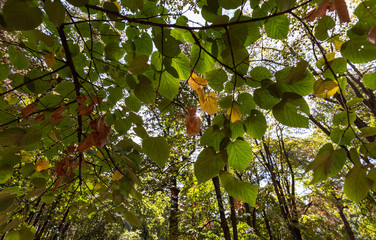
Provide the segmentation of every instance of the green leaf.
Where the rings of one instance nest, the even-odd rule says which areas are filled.
[[[299,81],[305,78],[306,72],[307,72],[308,62],[307,62],[303,60],[297,63],[296,67],[292,67],[284,81],[285,81],[286,84],[290,85],[294,84]]]
[[[314,160],[308,164],[306,171],[313,170],[313,178],[310,184],[314,184],[325,180],[329,177],[331,177],[338,173],[342,169],[347,157],[346,151],[344,149],[340,149],[334,150],[332,144],[327,143],[320,149],[316,156]]]
[[[333,116],[332,122],[334,126],[342,125],[344,126],[348,126],[348,125],[353,123],[356,119],[356,115],[355,112],[351,111],[341,111],[343,112],[338,113]]]
[[[353,131],[349,128],[342,130],[342,129],[338,127],[334,127],[331,132],[330,135],[331,140],[335,143],[339,145],[350,145],[351,141],[355,138],[355,135]]]
[[[203,74],[204,74],[213,68],[215,63],[215,60],[207,54],[204,50],[200,49],[200,47],[198,45],[194,44],[191,49],[191,64],[194,68],[196,72]],[[206,49],[209,49],[210,46],[209,47],[207,44]]]
[[[376,5],[374,1],[367,0],[369,1],[362,1],[357,7],[354,12],[354,14],[358,17],[359,21],[370,24],[371,25],[376,25]]]
[[[230,142],[227,146],[226,151],[227,149],[228,159],[228,164],[232,167],[242,172],[245,170],[250,163],[253,157],[252,150],[248,142],[247,142],[243,140],[237,140],[234,142]]]
[[[65,18],[65,9],[60,0],[54,0],[53,2],[50,0],[46,0],[44,4],[44,8],[48,16],[52,23],[54,23],[56,27],[58,27],[64,22]]]
[[[17,69],[21,70],[26,68],[29,67],[30,63],[28,59],[22,52],[17,50],[13,45],[12,45],[8,47],[8,52],[10,61],[15,67]]]
[[[250,204],[253,206],[256,206],[256,200],[258,192],[258,185],[253,185],[249,183],[240,181],[227,172],[223,172],[220,176],[221,181],[225,189],[228,193],[230,195],[236,199]]]
[[[291,92],[296,93],[302,96],[304,96],[312,93],[315,80],[312,74],[308,70],[304,70],[305,63],[300,62],[297,66],[292,68],[288,67],[281,70],[275,73],[275,77],[278,83],[280,89],[284,92]]]
[[[308,128],[308,118],[300,114],[300,111],[304,113],[309,114],[309,106],[303,98],[297,94],[289,93],[285,93],[280,103],[279,103],[273,107],[273,116],[281,123],[287,126],[294,127],[301,127]]]
[[[281,11],[285,11],[290,9],[294,7],[296,2],[296,0],[276,0],[276,4],[279,10]]]
[[[145,55],[138,55],[133,59],[129,65],[129,71],[134,74],[141,74],[146,71],[149,67],[148,63],[149,56]]]
[[[343,58],[337,58],[329,62],[329,67],[330,65],[331,71],[328,67],[324,72],[323,78],[330,78],[334,80],[336,80],[336,76],[333,76],[332,70],[336,75],[345,73],[347,70],[347,61]]]
[[[137,216],[133,213],[129,211],[126,211],[124,214],[124,216],[125,220],[131,224],[133,226],[137,227],[141,227],[141,222]]]
[[[79,7],[81,7],[87,5],[89,2],[89,0],[67,0],[68,2],[74,6]]]
[[[265,30],[267,34],[270,38],[277,39],[283,39],[287,38],[287,36],[289,29],[289,20],[287,16],[285,15],[281,15],[279,16],[270,18],[266,21],[265,26]]]
[[[237,102],[242,115],[247,115],[251,113],[252,109],[253,109],[257,106],[256,105],[251,94],[244,92],[245,93],[241,93],[238,95]]]
[[[42,13],[40,9],[36,7],[30,7],[26,1],[18,0],[7,0],[3,7],[3,13],[4,19],[8,26],[16,30],[32,30],[39,26],[42,22]]]
[[[205,77],[210,87],[215,91],[219,92],[223,90],[223,86],[224,84],[228,79],[228,77],[226,73],[223,69],[220,69],[216,68],[218,69],[213,69],[207,72],[206,71]]]
[[[203,149],[197,158],[197,160],[194,165],[194,172],[199,184],[204,183],[210,179],[214,177],[219,175],[220,170],[224,169],[225,164],[222,157],[221,153],[216,153],[216,152],[213,147]]]
[[[220,150],[220,144],[222,140],[226,135],[226,133],[222,130],[218,129],[218,127],[209,127],[200,138],[200,145],[205,146],[205,145],[214,147],[215,150],[218,151]]]
[[[143,102],[147,104],[153,104],[155,100],[156,95],[156,91],[153,86],[151,82],[146,78],[140,78],[140,83],[137,84],[134,90],[134,93],[137,98]]]
[[[19,232],[14,230],[12,230],[8,232],[5,237],[5,240],[22,240],[20,234],[19,236]]]
[[[363,76],[363,81],[365,86],[370,89],[375,90],[376,90],[376,73],[368,73]]]
[[[349,60],[354,63],[362,63],[369,62],[376,59],[376,46],[373,44],[365,40],[361,39],[354,39],[346,42],[342,45],[341,49],[341,53],[343,57]]]
[[[135,112],[138,112],[140,109],[142,105],[141,101],[138,99],[134,93],[131,93],[124,101],[127,107],[131,110]],[[142,87],[143,86],[139,87],[142,88]],[[154,94],[154,89],[153,92]],[[154,103],[154,100],[153,101]]]
[[[358,203],[363,199],[364,199],[371,188],[372,186],[372,180],[368,178],[366,174],[366,170],[358,167],[354,166],[349,172],[346,178],[343,188],[343,190],[347,197],[351,200],[357,203]]]
[[[139,55],[149,55],[152,53],[153,49],[153,44],[150,35],[144,32],[144,33],[141,34],[141,37],[137,36],[134,38],[134,42],[136,49],[136,54]]]
[[[179,79],[176,78],[172,76],[169,72],[166,71],[162,73],[158,90],[159,93],[170,100],[173,100],[174,98],[177,94],[179,90]]]
[[[10,71],[8,66],[4,64],[0,64],[0,81],[5,80],[8,76]]]
[[[257,23],[253,22],[246,22],[248,23],[231,25],[229,29],[230,38],[235,38],[239,40],[244,46],[249,46],[259,39],[261,37],[260,32],[259,26]],[[243,16],[242,15],[239,19],[241,21],[246,21],[251,19],[251,18]],[[238,18],[239,17],[233,17],[237,20]]]
[[[260,111],[253,109],[250,115],[244,122],[246,129],[246,133],[252,137],[261,140],[266,131],[267,127],[267,125],[265,117]]]
[[[253,98],[255,103],[261,108],[264,109],[272,109],[275,105],[279,103],[280,100],[271,94],[269,90],[265,88],[259,88],[254,91],[254,93]]]
[[[144,153],[160,167],[163,168],[165,164],[169,157],[169,153],[170,151],[169,146],[165,138],[161,137],[149,137],[142,140],[142,146]]]
[[[13,169],[12,167],[8,165],[5,165],[0,167],[0,184],[4,183],[5,182],[11,178],[12,178],[13,173]]]
[[[20,239],[21,240],[31,240],[35,239],[35,234],[36,232],[34,227],[33,226],[29,227],[28,227],[24,225],[22,225],[21,228],[18,233],[19,233]]]
[[[185,80],[189,78],[191,73],[190,65],[190,61],[188,57],[185,54],[181,53],[180,53],[177,58],[173,58],[172,61],[171,66],[177,71],[180,80]]]
[[[127,132],[131,127],[131,123],[128,121],[124,119],[120,119],[122,118],[118,119],[117,119],[114,125],[115,130],[120,134],[123,135],[127,133]]]
[[[178,56],[181,51],[179,46],[180,42],[170,35],[170,30],[164,30],[163,35],[160,29],[156,30],[154,28],[155,32],[154,30],[155,37],[153,39],[155,45],[161,54],[164,56],[172,58]],[[163,45],[163,50],[162,48]]]
[[[15,203],[16,201],[16,195],[9,193],[1,193],[0,196],[0,213],[7,211],[7,209],[11,208]],[[0,182],[2,182],[1,180]]]
[[[236,139],[243,136],[245,132],[243,121],[237,121],[233,123],[231,122],[230,121],[231,138]]]
[[[218,0],[218,1],[220,5],[221,6],[225,9],[234,9],[240,6],[243,2],[242,0]]]
[[[323,41],[327,39],[329,36],[327,31],[331,29],[335,26],[335,21],[329,16],[322,16],[324,17],[320,18],[315,29],[315,37],[319,40]]]

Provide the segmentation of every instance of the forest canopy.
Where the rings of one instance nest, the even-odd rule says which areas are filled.
[[[314,0],[174,0],[7,0],[0,3],[0,231],[1,239],[321,239],[376,239],[376,233],[376,124],[376,71],[376,1]]]

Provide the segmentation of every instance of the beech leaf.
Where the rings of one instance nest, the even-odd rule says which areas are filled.
[[[198,115],[196,113],[196,109],[187,107],[189,114],[190,115],[185,117],[186,122],[186,126],[187,134],[191,136],[194,136],[198,134],[200,130],[200,119]]]
[[[205,95],[203,101],[200,101],[200,105],[202,110],[210,115],[214,115],[217,111],[220,100],[217,94],[213,92],[210,92],[209,95]]]

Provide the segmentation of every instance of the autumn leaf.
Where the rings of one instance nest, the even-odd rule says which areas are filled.
[[[53,50],[51,53],[47,53],[45,56],[45,61],[48,66],[52,68],[53,67],[56,65],[57,65],[54,54]]]
[[[187,107],[189,114],[189,115],[185,117],[186,122],[186,126],[187,134],[191,136],[194,136],[198,134],[200,130],[200,119],[198,115],[196,113],[196,109]]]
[[[370,43],[376,44],[376,26],[373,26],[370,30],[368,34],[367,41],[372,42]]]
[[[235,122],[241,120],[241,113],[239,107],[236,105],[234,105],[234,106],[227,109],[227,116],[230,116],[230,121],[234,123]]]
[[[217,112],[220,99],[216,93],[212,92],[210,92],[209,95],[205,95],[203,101],[200,101],[200,105],[202,110],[210,115],[214,115]]]
[[[118,181],[122,178],[125,177],[117,170],[116,170],[113,175],[113,181]]]
[[[49,165],[48,161],[39,159],[36,162],[36,171],[41,172],[39,171],[47,170],[49,167]]]
[[[306,17],[307,22],[309,22],[313,21],[317,18],[320,18],[326,15],[326,12],[328,8],[329,4],[329,0],[323,0],[320,4],[316,10],[313,10],[308,13]]]
[[[77,103],[81,104],[81,105],[85,103],[87,101],[87,97],[84,95],[80,95],[76,97],[76,99]]]
[[[350,22],[350,19],[347,6],[345,0],[334,0],[334,5],[341,23],[348,22]]]
[[[314,95],[320,98],[328,98],[336,93],[339,87],[337,81],[333,80],[322,80],[320,79],[314,83]]]
[[[34,112],[38,109],[38,105],[34,104],[29,104],[29,105],[22,109],[21,108],[21,113],[23,117],[27,117],[28,116]]]
[[[41,114],[34,119],[34,120],[38,122],[44,120],[45,118],[45,114]]]
[[[79,105],[76,109],[76,111],[79,113],[76,115],[81,116],[87,116],[91,114],[91,113],[94,109],[94,103],[91,103],[87,106],[83,105]]]
[[[192,89],[198,91],[196,90],[203,89],[207,84],[207,83],[206,79],[203,78],[194,73],[193,72],[191,76],[188,80],[189,85]]]
[[[64,108],[63,104],[61,107],[57,109],[52,113],[51,120],[52,123],[55,123],[59,121],[63,118],[62,113],[64,109]]]
[[[101,97],[93,97],[92,100],[95,104],[101,105],[102,101],[103,101],[103,98]]]

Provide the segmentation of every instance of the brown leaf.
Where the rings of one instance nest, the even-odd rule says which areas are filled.
[[[102,101],[103,101],[103,98],[101,97],[93,97],[92,100],[95,104],[101,105]]]
[[[200,119],[198,115],[196,113],[196,109],[187,107],[189,114],[190,115],[186,117],[186,126],[187,134],[191,136],[194,136],[198,134],[200,130]]]
[[[320,4],[317,9],[312,11],[308,13],[306,18],[307,22],[309,22],[313,21],[317,18],[320,18],[326,15],[326,12],[328,8],[329,4],[329,0],[323,0]]]
[[[328,7],[328,11],[331,12],[335,10],[335,6],[334,1],[330,3]]]
[[[28,116],[34,112],[38,109],[38,105],[34,104],[29,104],[29,105],[22,109],[21,108],[21,113],[23,117],[27,117]]]
[[[63,118],[62,113],[64,109],[64,108],[63,104],[61,107],[57,109],[52,113],[51,120],[52,123],[55,123],[59,121]]]
[[[176,117],[181,118],[183,118],[184,120],[185,116],[184,114],[176,114]]]
[[[66,176],[66,171],[65,173],[64,167],[65,163],[64,165],[63,161],[59,161],[61,162],[57,162],[55,165],[55,172],[56,172],[58,176]]]
[[[376,44],[376,26],[373,26],[370,30],[368,34],[367,41],[372,42],[370,43]]]
[[[76,97],[76,101],[80,104],[82,105],[83,104],[87,101],[87,97],[84,95],[80,95]]]
[[[350,22],[350,19],[347,6],[345,0],[334,0],[335,9],[336,9],[341,23],[348,22]]]
[[[88,106],[80,105],[76,108],[77,113],[78,111],[78,116],[86,116],[90,115],[94,108],[94,103],[90,103]]]
[[[44,120],[45,118],[45,114],[42,114],[38,116],[35,118],[35,121],[39,122],[40,121]]]

